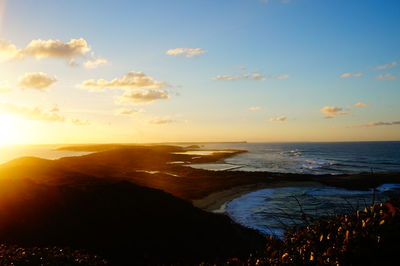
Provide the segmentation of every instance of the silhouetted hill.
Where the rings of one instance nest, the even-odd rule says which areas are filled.
[[[38,183],[28,178],[5,177],[3,172],[0,179],[0,241],[4,243],[15,244],[25,247],[48,246],[70,247],[76,249],[84,249],[101,256],[114,263],[130,265],[144,263],[144,264],[211,261],[244,254],[263,245],[263,238],[256,233],[233,223],[228,217],[208,213],[193,207],[190,203],[158,190],[138,186],[127,181],[116,181],[110,180],[97,182],[98,178],[85,177],[92,183],[74,185],[74,182],[57,184],[57,178],[47,184]],[[7,164],[5,172],[11,175],[15,171],[19,174],[23,171],[22,160],[30,171],[37,161],[39,169],[48,169],[39,174],[50,174],[54,166],[45,167],[49,161],[27,158]],[[31,170],[27,175],[39,173]],[[51,175],[45,181],[51,180]]]

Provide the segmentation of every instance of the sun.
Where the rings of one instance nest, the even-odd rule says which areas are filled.
[[[8,145],[17,144],[18,142],[18,138],[19,134],[18,129],[18,119],[10,115],[8,115],[0,114],[0,145]]]

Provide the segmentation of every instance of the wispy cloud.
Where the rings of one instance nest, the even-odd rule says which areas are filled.
[[[77,126],[85,126],[90,125],[90,122],[88,120],[74,119],[69,120],[71,121],[71,123]]]
[[[357,78],[361,77],[363,74],[359,72],[355,73],[344,73],[341,75],[339,76],[342,78],[348,78],[352,77]]]
[[[396,76],[391,73],[386,73],[388,74],[381,74],[377,76],[376,75],[376,79],[381,80],[396,80],[397,78]]]
[[[383,126],[387,126],[400,125],[400,121],[386,122],[379,121],[375,122],[371,122],[364,124],[360,124],[356,126],[358,127],[370,127]]]
[[[144,111],[143,109],[139,109],[125,108],[120,108],[115,110],[115,114],[119,115],[123,115],[132,116],[136,115],[140,113],[143,113]]]
[[[89,60],[83,63],[84,67],[87,68],[91,69],[96,68],[100,66],[104,65],[108,63],[108,60],[104,58],[95,58],[97,59]]]
[[[21,119],[28,120],[38,121],[50,123],[61,123],[68,122],[74,125],[80,125],[78,126],[88,125],[90,121],[74,118],[70,118],[65,116],[61,113],[59,108],[56,106],[47,111],[39,107],[32,107],[34,108],[7,103],[0,103],[0,112],[6,113],[20,117]]]
[[[155,117],[150,120],[149,121],[150,124],[160,125],[164,124],[168,124],[176,122],[177,121],[169,116],[165,116],[163,117]]]
[[[373,105],[362,102],[358,102],[354,104],[354,107],[356,108],[365,107],[369,107]]]
[[[343,108],[335,106],[326,106],[321,109],[320,110],[321,113],[325,115],[325,118],[329,119],[330,118],[334,118],[338,116],[342,116],[349,115],[349,113],[347,112],[343,112]]]
[[[12,104],[8,104],[2,103],[4,104],[0,104],[0,110],[6,113],[16,115],[26,120],[35,120],[47,122],[65,122],[66,118],[58,112],[44,111],[41,108],[37,107],[33,108],[29,108]]]
[[[268,121],[273,122],[284,122],[288,120],[289,119],[285,116],[281,116],[273,118],[272,118]]]
[[[201,48],[176,48],[174,49],[167,50],[166,54],[169,55],[183,55],[188,58],[189,58],[202,54],[206,52],[207,51]]]
[[[388,64],[382,65],[376,67],[377,70],[384,70],[392,68],[400,65],[398,62],[394,61]]]
[[[37,72],[33,73],[27,73],[19,79],[18,86],[25,89],[30,88],[35,89],[40,91],[44,91],[46,90],[52,85],[56,82],[56,79],[52,77],[45,73],[40,72]]]
[[[248,108],[250,111],[257,111],[262,109],[262,107],[260,106],[252,106]]]
[[[231,75],[218,75],[213,78],[213,80],[221,81],[222,80],[227,80],[231,81],[236,80],[255,80],[259,81],[267,79],[261,74],[259,73],[252,73],[254,74],[249,74]]]
[[[126,74],[120,78],[115,78],[111,80],[100,79],[96,80],[92,79],[86,80],[80,84],[76,85],[81,88],[88,89],[92,91],[101,91],[107,89],[122,89],[143,88],[154,89],[163,87],[167,85],[165,82],[160,82],[155,80],[151,77],[142,72],[131,71]]]
[[[287,74],[282,74],[278,75],[273,75],[272,78],[277,79],[285,79],[289,78],[289,75]]]

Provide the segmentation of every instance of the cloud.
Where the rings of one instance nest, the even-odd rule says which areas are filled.
[[[400,65],[398,62],[394,61],[388,64],[382,65],[376,67],[377,70],[383,70],[392,68]]]
[[[343,112],[343,108],[342,108],[335,106],[326,106],[321,109],[320,108],[320,112],[324,114],[325,116],[325,118],[334,118],[338,116],[350,115],[348,114],[350,113]]]
[[[4,59],[8,60],[14,57],[15,57],[18,52],[18,50],[16,46],[10,42],[6,40],[2,39],[0,39],[0,55],[2,59]]]
[[[285,79],[289,78],[289,75],[285,74],[280,74],[282,75],[276,75],[272,76],[272,78],[279,79]]]
[[[386,73],[388,74],[381,74],[377,76],[376,75],[376,79],[381,80],[396,80],[397,78],[396,76],[391,73]]]
[[[140,113],[144,112],[144,110],[142,109],[134,109],[124,108],[120,108],[116,110],[115,109],[115,114],[120,115],[127,115],[132,116],[137,114]]]
[[[150,103],[156,100],[163,99],[167,99],[170,97],[167,91],[159,89],[132,89],[124,92],[124,94],[117,99],[117,104],[123,105],[127,105],[144,104]]]
[[[363,74],[359,72],[355,73],[344,73],[339,77],[343,78],[347,78],[352,77],[358,78],[362,76]]]
[[[205,53],[206,52],[204,49],[200,48],[174,48],[176,49],[171,49],[166,52],[167,55],[183,55],[188,58],[194,57],[194,56]]]
[[[32,108],[23,107],[11,104],[0,104],[0,111],[1,111],[15,115],[16,115],[26,120],[34,120],[46,122],[65,122],[67,119],[58,112],[46,112],[42,110],[42,109],[38,107]]]
[[[372,104],[368,104],[363,102],[358,102],[354,104],[355,109],[356,108],[363,107],[370,107],[371,105]]]
[[[160,125],[163,124],[168,124],[176,122],[177,121],[168,116],[164,116],[166,117],[156,117],[150,120],[149,123],[152,124]]]
[[[268,121],[273,122],[284,122],[288,120],[286,116],[280,116],[278,117],[272,118]]]
[[[265,79],[266,78],[262,75],[258,73],[254,73],[252,74],[233,75],[218,75],[213,78],[213,80],[248,80],[248,79],[260,81]]]
[[[260,106],[252,106],[248,108],[250,111],[257,111],[262,109],[262,107]]]
[[[103,58],[95,58],[97,59],[89,60],[83,63],[84,67],[87,68],[91,69],[96,68],[100,66],[104,65],[108,63],[107,59]]]
[[[160,82],[156,81],[151,77],[142,72],[137,72],[131,71],[133,72],[129,72],[120,78],[115,78],[109,81],[102,79],[95,80],[91,79],[83,81],[81,84],[77,85],[78,87],[88,89],[94,91],[100,91],[106,89],[123,89],[140,88],[157,89],[168,85],[164,82]]]
[[[400,125],[400,121],[386,122],[379,121],[377,122],[371,122],[364,124],[360,124],[356,126],[358,127],[370,127],[383,126],[387,126]]]
[[[37,59],[44,58],[60,58],[69,59],[77,57],[82,57],[91,50],[86,40],[82,38],[78,39],[72,39],[68,42],[63,42],[59,40],[32,40],[24,49],[18,50],[15,56],[16,59],[21,59],[27,57],[32,57]]]
[[[22,88],[29,88],[36,89],[40,91],[44,91],[46,90],[52,85],[56,82],[56,79],[49,76],[48,74],[40,72],[37,72],[33,73],[27,73],[19,79],[18,86]]]
[[[40,122],[57,123],[69,122],[75,125],[80,125],[78,126],[88,125],[90,121],[73,118],[68,118],[61,114],[58,106],[54,106],[53,108],[48,111],[46,111],[39,107],[30,108],[7,103],[0,103],[0,112],[4,112],[13,115],[15,115],[25,120],[42,121]]]

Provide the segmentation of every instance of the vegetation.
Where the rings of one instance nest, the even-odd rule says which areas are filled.
[[[0,265],[9,266],[7,265],[20,266],[35,266],[39,265],[43,266],[64,265],[77,266],[79,265],[92,266],[109,265],[107,261],[95,255],[79,250],[72,250],[67,248],[51,247],[41,248],[37,247],[27,248],[23,248],[13,245],[4,245],[0,245]]]
[[[288,231],[285,235],[285,239],[281,241],[272,237],[268,237],[268,243],[264,251],[260,253],[250,255],[248,259],[244,261],[234,258],[227,262],[227,264],[234,265],[241,265],[245,264],[252,265],[394,265],[397,260],[400,249],[400,198],[392,198],[385,203],[375,204],[361,211],[357,211],[351,214],[341,215],[319,220],[312,225],[305,226],[297,230]],[[309,220],[310,216],[303,219]]]

